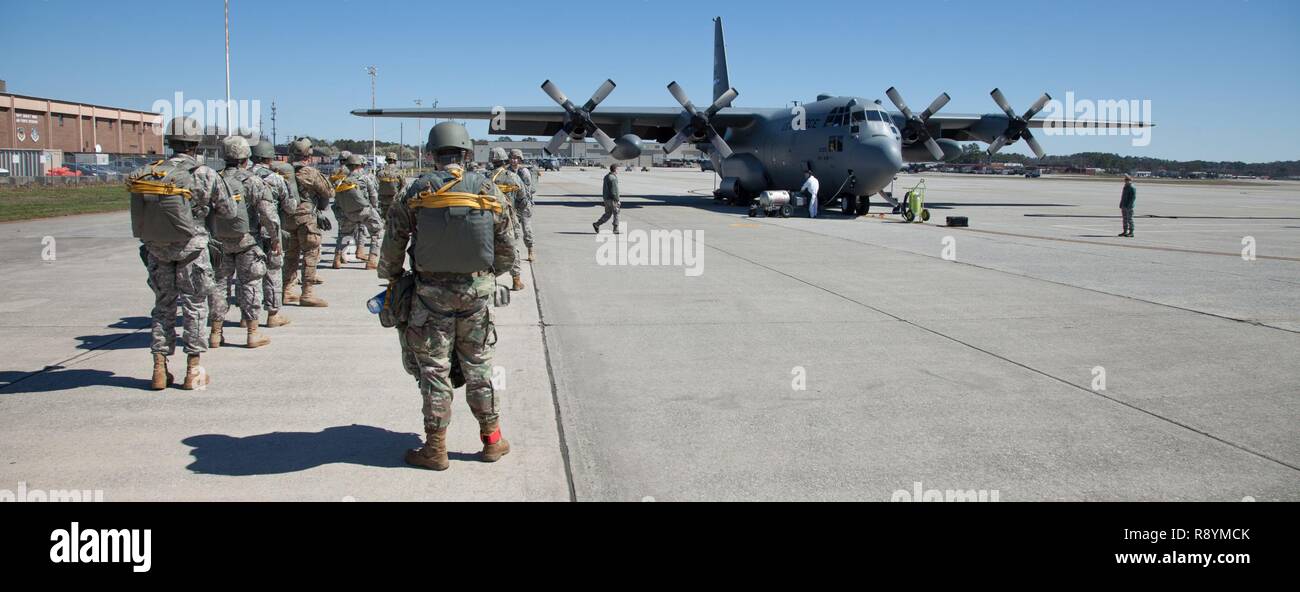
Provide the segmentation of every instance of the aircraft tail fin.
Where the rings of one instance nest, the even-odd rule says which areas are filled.
[[[715,100],[730,88],[729,77],[726,58],[726,52],[721,17],[714,17],[714,35],[713,80],[713,95],[711,99]]]

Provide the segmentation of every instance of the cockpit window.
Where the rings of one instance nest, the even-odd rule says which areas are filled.
[[[879,111],[873,110],[866,112],[868,120],[873,121],[885,121],[884,114]]]
[[[856,110],[852,112],[852,121],[856,123],[863,121],[867,118],[866,113],[862,110]]]

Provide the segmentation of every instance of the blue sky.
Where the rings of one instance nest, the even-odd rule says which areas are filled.
[[[894,84],[917,109],[945,90],[953,97],[945,113],[996,112],[987,92],[999,86],[1019,111],[1045,91],[1062,99],[1069,90],[1079,98],[1150,100],[1156,125],[1149,147],[1133,147],[1128,138],[1043,138],[1048,153],[1102,151],[1180,159],[1264,161],[1300,159],[1300,120],[1293,111],[1300,102],[1300,3],[1288,0],[1034,2],[955,0],[925,2],[722,2],[653,0],[582,3],[532,1],[491,5],[467,2],[321,0],[276,2],[231,0],[232,84],[235,98],[260,100],[268,129],[270,102],[277,102],[279,134],[369,138],[371,122],[347,113],[371,102],[365,64],[378,65],[378,104],[382,107],[413,107],[413,98],[443,106],[550,105],[538,85],[549,77],[574,98],[585,98],[607,76],[619,84],[606,105],[673,106],[664,85],[677,79],[697,102],[706,102],[711,87],[711,17],[721,15],[726,29],[732,85],[740,91],[737,106],[779,106],[824,92],[884,99],[884,90]],[[225,93],[221,0],[155,1],[6,0],[0,30],[0,74],[11,92],[143,109],[181,89],[187,98],[222,99]],[[397,140],[399,120],[379,120],[380,139]],[[414,141],[416,121],[406,121],[405,139]],[[481,137],[487,128],[479,123],[470,130]],[[1025,152],[1023,142],[1008,150]]]

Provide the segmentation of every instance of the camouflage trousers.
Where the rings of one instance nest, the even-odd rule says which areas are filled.
[[[151,352],[172,355],[175,350],[175,329],[178,303],[183,315],[183,340],[185,354],[200,354],[206,351],[209,307],[208,298],[213,286],[213,273],[206,247],[188,251],[166,248],[151,249],[142,245],[141,254],[148,272],[148,284],[154,293],[155,303],[151,313]]]
[[[615,231],[619,231],[619,222],[620,200],[603,200],[604,210],[604,214],[595,222],[596,226],[600,226],[612,218],[613,224]]]
[[[515,199],[515,208],[519,218],[519,224],[522,231],[523,244],[530,249],[534,246],[533,231],[531,223],[532,209],[532,203],[530,198]]]
[[[422,397],[422,409],[426,433],[446,429],[450,421],[453,389],[450,376],[452,348],[457,354],[466,383],[466,400],[472,413],[482,426],[499,419],[499,401],[491,380],[496,335],[491,312],[490,296],[492,288],[483,286],[483,282],[457,282],[426,284],[422,279],[417,286],[417,296],[412,302],[410,319],[398,338],[403,350],[403,367],[416,377]],[[495,285],[495,280],[489,276],[487,284]]]
[[[283,280],[285,292],[292,293],[297,290],[299,285],[299,270],[302,269],[302,281],[310,283],[316,278],[317,268],[320,259],[321,243],[321,236],[314,220],[308,223],[299,223],[295,229],[291,231],[284,244],[284,255]]]
[[[253,246],[237,253],[221,253],[215,271],[215,287],[209,298],[210,315],[213,322],[224,319],[229,309],[229,293],[232,278],[237,281],[236,291],[236,300],[241,312],[241,319],[257,321],[260,317],[263,291],[263,279],[267,272],[266,256],[260,247]]]
[[[510,271],[512,277],[517,277],[521,276],[522,270],[522,263],[526,258],[527,254],[521,246],[522,224],[521,218],[517,210],[512,212],[511,217],[512,222],[511,237],[511,242],[514,253]]]
[[[266,265],[266,272],[262,280],[263,305],[269,313],[274,314],[282,308],[284,254],[282,249],[278,254],[273,254],[274,247],[282,244],[279,236],[261,239],[262,249],[267,254]]]
[[[370,249],[372,253],[378,254],[381,245],[383,226],[373,208],[369,208],[358,213],[350,215],[344,213],[339,216],[339,228],[336,240],[336,252],[340,252],[345,248],[345,237],[352,237],[355,242],[358,258],[362,257],[362,247],[365,242],[366,237],[377,237],[372,243]]]

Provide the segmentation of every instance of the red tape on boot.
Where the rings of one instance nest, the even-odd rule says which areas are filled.
[[[486,445],[490,445],[495,444],[501,440],[501,432],[499,428],[489,435],[480,435],[482,442]]]

